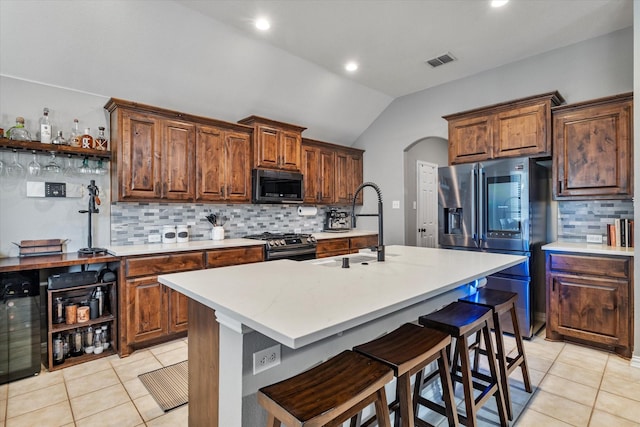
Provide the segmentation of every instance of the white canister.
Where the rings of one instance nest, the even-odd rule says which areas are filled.
[[[211,236],[212,234],[212,240],[223,240],[224,238],[224,228],[221,226],[214,226],[212,229]]]
[[[184,243],[189,241],[189,229],[188,225],[178,225],[177,227],[176,225],[177,242],[180,243]]]
[[[177,242],[176,231],[176,227],[172,225],[164,225],[162,228],[162,243],[175,243]]]

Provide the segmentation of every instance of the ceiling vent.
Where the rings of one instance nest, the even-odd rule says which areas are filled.
[[[446,53],[433,58],[426,61],[430,66],[434,68],[448,63],[451,62],[455,61],[457,59],[450,53],[448,52]]]

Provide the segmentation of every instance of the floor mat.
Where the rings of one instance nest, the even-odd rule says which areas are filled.
[[[139,375],[140,379],[155,400],[165,412],[185,404],[188,402],[188,361],[184,361],[172,365]]]

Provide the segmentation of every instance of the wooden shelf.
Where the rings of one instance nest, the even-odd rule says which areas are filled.
[[[45,153],[49,153],[53,152],[60,156],[68,156],[80,158],[104,159],[111,160],[111,152],[92,149],[83,148],[51,144],[43,144],[37,141],[16,141],[5,138],[0,138],[0,150],[9,151],[25,151]]]
[[[87,362],[104,357],[112,355],[117,353],[113,347],[113,342],[112,340],[110,347],[99,354],[85,354],[78,356],[67,358],[62,364],[56,365],[51,365],[47,368],[50,372],[65,368]]]
[[[70,324],[62,323],[56,324],[52,324],[51,331],[52,334],[73,330],[79,328],[84,328],[98,324],[110,322],[114,320],[114,316],[110,314],[108,315],[99,317],[94,319],[90,319],[89,321],[85,322]]]

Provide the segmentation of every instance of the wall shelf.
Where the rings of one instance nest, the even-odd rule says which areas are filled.
[[[0,138],[0,150],[5,151],[22,151],[46,153],[54,152],[57,156],[67,156],[79,158],[103,159],[110,160],[111,158],[111,152],[92,149],[83,148],[51,144],[43,144],[37,141],[16,141],[5,138]]]

